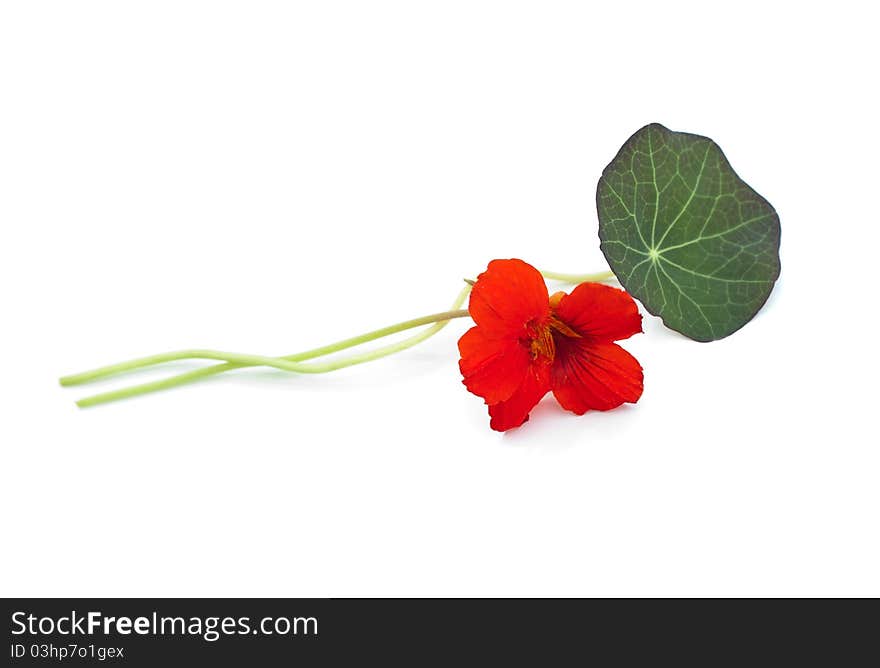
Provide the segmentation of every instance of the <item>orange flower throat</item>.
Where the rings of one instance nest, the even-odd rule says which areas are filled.
[[[551,364],[555,358],[556,350],[556,341],[555,336],[564,336],[572,338],[581,338],[581,336],[556,316],[555,311],[561,299],[565,296],[565,292],[558,292],[550,297],[551,314],[547,322],[540,322],[532,321],[526,325],[528,335],[525,342],[529,348],[531,359],[536,360],[541,359],[544,363]]]

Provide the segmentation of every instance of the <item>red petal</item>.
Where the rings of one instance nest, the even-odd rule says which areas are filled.
[[[550,365],[543,363],[538,363],[531,367],[519,388],[509,399],[489,406],[490,426],[495,431],[505,431],[519,426],[528,420],[528,415],[530,411],[550,389]]]
[[[584,339],[566,339],[563,346],[557,346],[557,353],[552,372],[552,386],[555,397],[562,407],[580,415],[589,410],[607,410],[615,408],[625,402],[634,403],[640,398],[643,388],[643,371],[638,361],[622,348],[614,343],[593,344]]]
[[[556,316],[575,331],[597,343],[609,343],[616,340],[625,339],[642,331],[641,316],[633,299],[623,290],[597,283],[584,283],[577,286],[570,294],[563,297],[555,311]]]
[[[482,327],[473,327],[462,336],[458,343],[461,356],[459,367],[464,378],[463,382],[469,391],[483,398],[490,404],[509,399],[523,381],[531,361],[528,349],[516,339],[488,339]]]
[[[479,275],[469,301],[469,311],[475,323],[483,329],[486,336],[491,338],[518,337],[522,335],[524,327],[530,321],[545,321],[549,315],[549,295],[542,276],[534,267],[518,259],[491,260],[486,271]]]

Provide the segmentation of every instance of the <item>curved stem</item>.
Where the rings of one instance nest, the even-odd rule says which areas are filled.
[[[587,282],[602,282],[614,279],[615,275],[610,271],[606,271],[588,274],[574,274],[545,271],[541,271],[542,276],[547,279],[560,281],[568,283],[577,284]]]
[[[227,371],[243,367],[230,363],[224,363],[195,370],[168,378],[95,395],[78,400],[76,404],[79,408],[84,408],[137,396],[183,385]]]
[[[322,373],[339,367],[340,361],[323,365],[306,365],[296,363],[306,360],[336,352],[379,338],[420,326],[467,316],[467,310],[453,310],[413,319],[332,344],[304,352],[280,358],[276,357],[197,349],[175,351],[138,358],[76,374],[62,377],[59,382],[63,386],[72,386],[92,382],[111,376],[145,367],[168,362],[187,359],[204,359],[225,361],[242,366],[269,366],[292,372],[305,373]]]
[[[470,291],[470,286],[466,286],[458,295],[450,311],[408,321],[308,351],[280,358],[223,353],[215,351],[185,351],[150,357],[63,378],[61,383],[68,385],[84,382],[139,367],[130,365],[146,361],[150,364],[168,361],[168,355],[193,357],[192,353],[199,353],[202,358],[230,360],[225,363],[192,371],[169,378],[96,395],[79,400],[76,404],[81,407],[93,406],[183,385],[230,370],[254,366],[268,366],[301,373],[323,373],[381,358],[406,349],[415,345],[439,332],[451,319],[469,316],[468,311],[459,309]],[[346,358],[320,364],[298,365],[294,363],[341,350],[384,336],[429,323],[435,323],[424,331],[398,342]]]
[[[164,379],[87,397],[76,402],[79,407],[92,406],[184,385],[231,370],[255,366],[267,366],[298,373],[324,373],[381,358],[414,346],[436,334],[452,319],[469,316],[468,311],[460,309],[471,288],[469,284],[459,294],[449,311],[406,321],[310,350],[280,358],[209,350],[187,350],[165,353],[136,359],[60,378],[61,385],[68,386],[86,383],[135,369],[180,359],[205,359],[222,360],[224,363],[188,372]],[[342,359],[316,364],[298,364],[304,361],[340,351],[380,338],[427,324],[433,324],[424,331],[395,343]],[[600,282],[614,279],[612,271],[583,274],[576,274],[542,271],[544,278],[575,284],[585,282]]]
[[[383,351],[387,348],[389,352],[377,356],[381,357],[411,346],[400,347],[399,343],[340,360],[322,363],[305,364],[282,357],[277,357],[202,349],[190,349],[154,355],[62,378],[61,383],[64,387],[87,383],[111,375],[144,367],[178,360],[199,359],[223,361],[239,367],[256,366],[267,366],[290,372],[309,374],[324,373],[375,359],[377,351]],[[437,314],[417,324],[421,325],[469,316],[468,310],[458,310]]]

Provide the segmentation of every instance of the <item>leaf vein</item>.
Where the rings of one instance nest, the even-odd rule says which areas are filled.
[[[657,252],[663,253],[685,247],[703,241],[721,237],[738,230],[744,227],[772,216],[775,213],[771,211],[760,215],[742,222],[732,227],[717,233],[705,236],[700,236],[690,241],[673,246],[666,247]]]
[[[693,188],[689,197],[677,215],[669,225],[657,243],[656,247],[662,246],[663,242],[669,233],[689,207],[699,189],[712,144],[707,142],[707,146],[702,163]]]
[[[728,283],[757,284],[766,284],[768,280],[732,279],[724,278],[694,271],[676,263],[662,256],[658,259],[669,264],[686,273],[702,278]]]
[[[658,262],[657,265],[673,286],[677,289],[680,294],[693,304],[708,326],[713,338],[715,335],[715,331],[712,323],[703,311],[701,305],[683,291],[682,289],[672,278],[666,271],[664,267]]]

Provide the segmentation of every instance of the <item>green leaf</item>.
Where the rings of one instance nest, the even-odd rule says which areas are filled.
[[[669,327],[697,341],[713,341],[729,335],[750,321],[765,303],[780,272],[779,254],[780,230],[779,219],[773,207],[735,173],[720,148],[707,137],[672,131],[656,123],[642,128],[627,141],[604,171],[596,190],[601,249],[622,286]]]

